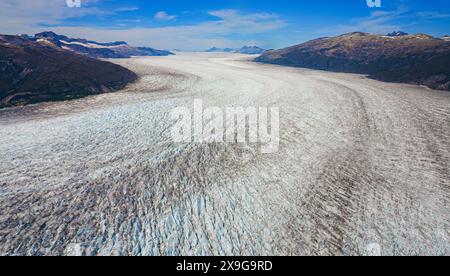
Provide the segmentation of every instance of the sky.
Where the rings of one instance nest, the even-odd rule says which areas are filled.
[[[203,0],[81,0],[81,7],[69,7],[66,0],[0,0],[0,34],[32,34],[42,31],[51,30],[71,37],[84,38],[101,42],[124,41],[136,46],[146,46],[162,49],[203,50],[213,47],[239,47],[245,45],[255,45],[268,49],[276,49],[301,43],[314,38],[336,35],[356,31],[384,34],[398,29],[410,33],[427,33],[438,37],[450,34],[450,0],[381,0],[381,7],[369,7],[366,0]]]

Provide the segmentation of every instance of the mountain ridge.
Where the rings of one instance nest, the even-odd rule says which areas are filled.
[[[232,53],[251,54],[249,55],[257,54],[261,54],[265,52],[266,50],[261,48],[257,46],[247,46],[247,45],[240,48],[221,48],[213,47],[205,51],[208,52],[225,52]]]
[[[396,31],[389,33],[385,36],[392,37],[397,37],[409,35],[408,33],[401,31]]]
[[[173,55],[171,51],[159,50],[148,47],[140,47],[130,46],[126,41],[120,41],[105,43],[100,43],[95,41],[77,38],[70,38],[66,36],[57,34],[51,31],[34,34],[34,37],[30,37],[29,39],[48,46],[60,48],[65,50],[72,51],[76,53],[94,58],[129,58],[133,56],[164,56]]]
[[[136,74],[118,65],[95,59],[56,47],[42,44],[20,36],[0,35],[0,108],[12,106],[17,106],[49,101],[70,100],[92,95],[115,91],[123,88],[129,83],[134,81],[138,78]]]
[[[402,35],[394,37],[357,32],[353,32],[334,37],[317,39],[282,49],[266,52],[254,60],[258,62],[338,72],[365,74],[374,79],[391,82],[397,82],[424,85],[433,89],[450,90],[450,45],[447,41],[424,34]]]

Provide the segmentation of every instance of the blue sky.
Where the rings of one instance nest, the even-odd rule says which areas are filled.
[[[382,0],[382,8],[369,8],[365,0],[238,0],[81,0],[81,8],[68,8],[65,0],[1,0],[0,5],[0,32],[9,34],[32,33],[45,30],[53,30],[62,34],[102,41],[125,40],[134,45],[149,46],[166,49],[201,50],[214,46],[221,47],[236,47],[244,45],[258,45],[265,48],[279,48],[303,42],[310,39],[325,36],[331,36],[353,31],[362,31],[374,33],[385,33],[395,30],[401,30],[412,33],[426,33],[438,36],[450,34],[450,0]]]

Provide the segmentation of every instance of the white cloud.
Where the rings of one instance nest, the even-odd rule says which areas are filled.
[[[436,20],[450,18],[450,13],[429,11],[413,12],[406,6],[399,6],[396,10],[386,11],[373,11],[370,16],[352,19],[350,24],[334,26],[334,28],[327,30],[322,30],[322,32],[330,35],[346,33],[354,31],[359,31],[378,34],[385,34],[393,31],[404,30],[421,24],[429,20]]]
[[[350,23],[345,25],[338,25],[328,29],[324,30],[319,30],[317,33],[323,34],[329,36],[351,32],[357,31],[370,33],[377,34],[385,34],[397,30],[402,30],[410,26],[413,23],[404,24],[394,23],[399,21],[397,20],[408,16],[408,11],[405,7],[400,7],[396,10],[390,11],[375,11],[370,14],[370,16],[359,18],[352,19]]]
[[[232,32],[241,34],[262,33],[268,31],[279,29],[286,26],[286,21],[282,20],[278,15],[266,13],[261,13],[243,14],[235,10],[217,10],[215,11],[210,11],[209,14],[216,17],[221,20],[218,20],[205,23],[216,30],[213,31],[219,31]]]
[[[140,8],[138,7],[119,7],[121,8],[117,8],[113,11],[118,13],[121,12],[131,12],[140,10]]]
[[[285,26],[286,22],[276,15],[265,13],[253,13],[247,14],[241,13],[235,10],[216,10],[208,13],[217,18],[211,20],[189,25],[183,25],[149,28],[151,27],[137,27],[124,29],[122,25],[110,28],[84,27],[62,26],[52,27],[51,30],[61,34],[73,37],[80,37],[104,42],[113,41],[126,41],[133,45],[140,46],[149,46],[164,49],[171,49],[176,48],[186,50],[202,50],[213,46],[222,47],[237,47],[246,44],[259,44],[259,41],[244,38],[252,34],[257,34],[279,29]],[[30,28],[15,33],[35,33],[49,29],[48,28],[30,24]],[[236,35],[245,39],[235,39]],[[29,23],[36,22],[36,19],[32,19]],[[18,23],[21,19],[15,25],[24,26]],[[40,17],[39,21],[44,18]]]
[[[0,16],[1,20],[0,29],[0,33],[13,34],[32,33],[39,29],[41,25],[50,25],[61,24],[62,20],[70,18],[77,18],[82,16],[91,15],[111,14],[113,12],[98,9],[90,5],[98,1],[99,0],[82,0],[83,8],[69,8],[65,0],[35,0],[31,1],[27,0],[0,0]]]
[[[243,44],[260,44],[250,37],[254,34],[258,34],[283,28],[287,23],[276,14],[262,13],[244,13],[234,10],[221,10],[209,11],[208,13],[215,18],[194,24],[183,24],[175,26],[155,27],[139,27],[127,28],[124,21],[113,22],[109,28],[99,28],[94,25],[78,26],[70,26],[64,25],[65,20],[72,18],[77,18],[88,15],[111,15],[119,12],[137,10],[129,7],[120,8],[115,7],[110,10],[99,10],[92,4],[99,0],[83,0],[83,8],[67,8],[66,1],[56,0],[0,0],[0,33],[7,34],[32,34],[43,31],[51,30],[64,35],[84,38],[106,42],[118,40],[124,40],[134,45],[155,47],[163,49],[181,48],[187,50],[202,50],[213,46],[222,47],[237,47]],[[175,15],[170,15],[162,11],[154,16],[163,20],[175,19]],[[54,27],[45,27],[50,25]]]
[[[417,16],[427,19],[437,19],[450,18],[450,13],[434,12],[427,11],[417,12]]]
[[[164,11],[160,11],[155,14],[154,18],[158,20],[172,20],[176,18],[176,16],[174,15],[170,15],[166,12]]]

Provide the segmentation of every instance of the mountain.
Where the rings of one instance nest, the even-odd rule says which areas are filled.
[[[391,33],[388,33],[387,36],[390,37],[395,37],[406,36],[410,34],[400,31],[395,31]]]
[[[230,53],[235,52],[236,49],[230,48],[221,48],[213,47],[205,51],[208,52],[228,52]]]
[[[447,41],[450,41],[450,36],[444,36],[440,39]]]
[[[14,36],[0,35],[0,108],[10,106],[22,105],[48,101],[68,100],[122,89],[127,84],[137,79],[136,74],[118,65],[84,56],[49,45],[42,44],[21,36]]]
[[[207,50],[205,51],[208,52],[220,52],[237,53],[253,55],[256,54],[260,54],[266,51],[266,50],[263,49],[256,46],[244,46],[241,48],[220,48],[214,47]]]
[[[265,50],[256,46],[245,46],[241,48],[236,50],[237,53],[246,54],[254,55],[255,54],[261,54],[265,52]]]
[[[128,45],[126,42],[122,41],[107,43],[103,43],[82,39],[75,39],[67,37],[68,36],[59,35],[53,32],[43,32],[35,35],[31,40],[35,41],[44,45],[55,47],[74,52],[94,58],[128,58],[134,56],[166,56],[174,54],[168,51],[167,51],[144,47],[136,47]]]
[[[424,34],[396,36],[392,37],[356,32],[335,37],[318,39],[284,49],[266,52],[255,60],[258,62],[339,72],[367,74],[370,78],[391,82],[399,82],[424,85],[434,89],[450,90],[450,43]]]

